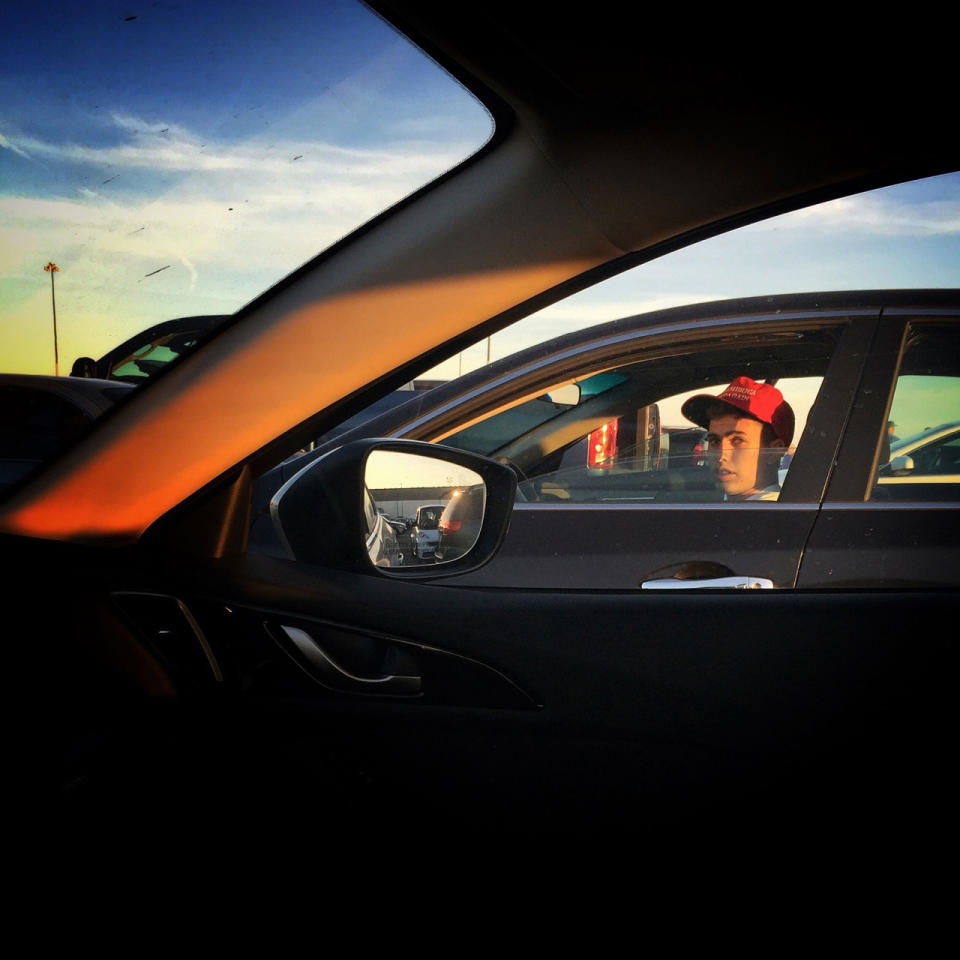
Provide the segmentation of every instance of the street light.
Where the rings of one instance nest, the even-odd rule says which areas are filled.
[[[51,260],[43,269],[51,275],[51,289],[53,316],[54,346],[55,356],[55,375],[59,376],[59,368],[58,345],[56,315],[54,280],[54,274],[61,269]]]

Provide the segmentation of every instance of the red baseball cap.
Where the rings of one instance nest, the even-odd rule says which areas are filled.
[[[795,423],[794,413],[777,388],[771,384],[759,383],[745,376],[737,377],[720,395],[697,395],[687,400],[681,407],[681,414],[699,426],[709,429],[709,419],[705,412],[711,404],[722,403],[745,413],[761,422],[769,424],[785,446],[789,446],[793,438]]]

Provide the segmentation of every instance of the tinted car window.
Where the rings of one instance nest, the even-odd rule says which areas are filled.
[[[896,383],[889,418],[881,439],[876,483],[871,490],[871,500],[960,500],[960,328],[945,324],[918,325],[911,326]]]

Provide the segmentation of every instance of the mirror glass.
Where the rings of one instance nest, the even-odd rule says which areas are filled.
[[[486,489],[482,478],[473,470],[439,459],[409,453],[375,450],[367,457],[364,484],[365,534],[367,551],[372,562],[379,567],[421,567],[450,562],[464,556],[477,543],[485,511]]]

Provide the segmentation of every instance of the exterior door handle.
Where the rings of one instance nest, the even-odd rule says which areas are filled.
[[[421,692],[422,678],[418,676],[387,675],[368,677],[360,677],[350,673],[338,664],[324,651],[313,637],[300,628],[281,625],[281,630],[318,681],[329,688],[340,692],[372,696],[418,696]]]
[[[687,579],[667,578],[647,580],[641,583],[641,588],[647,590],[654,590],[677,589],[681,590],[702,589],[772,589],[774,585],[772,580],[766,578],[743,576],[726,576],[721,577],[698,579]]]

